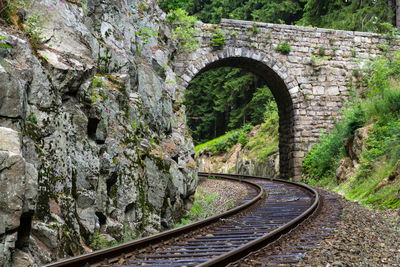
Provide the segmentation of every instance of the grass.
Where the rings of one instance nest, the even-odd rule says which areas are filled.
[[[260,125],[260,129],[247,143],[244,147],[244,152],[248,158],[256,160],[260,162],[264,161],[267,157],[273,153],[277,152],[279,150],[278,145],[279,141],[278,140],[278,116],[277,112],[272,112],[269,116],[264,123]]]
[[[197,154],[211,154],[211,155],[220,153],[228,151],[235,145],[239,143],[244,145],[248,142],[247,134],[252,128],[252,126],[247,125],[242,128],[230,131],[223,135],[207,142],[196,146],[195,150]]]
[[[260,161],[264,161],[269,155],[278,151],[278,124],[279,119],[276,105],[275,103],[270,105],[265,114],[265,121],[259,126],[255,126],[260,128],[252,138],[248,137],[249,132],[254,131],[255,127],[248,125],[243,126],[242,128],[230,131],[223,135],[207,142],[196,146],[195,150],[197,154],[203,154],[214,155],[228,151],[234,146],[239,143],[243,145],[243,151],[247,156],[248,158]]]
[[[180,223],[174,225],[174,227],[178,227],[195,222],[196,221],[204,219],[213,215],[216,211],[213,204],[214,200],[218,198],[218,194],[214,193],[208,194],[205,192],[203,187],[199,186],[196,191],[194,197],[194,201],[191,209],[188,215],[181,219]],[[230,205],[228,201],[227,205]]]

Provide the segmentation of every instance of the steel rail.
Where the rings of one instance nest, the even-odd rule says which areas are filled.
[[[276,240],[283,235],[293,229],[302,222],[314,214],[314,210],[316,212],[320,202],[320,197],[318,192],[314,189],[306,185],[280,179],[257,177],[258,176],[243,175],[231,174],[229,175],[235,177],[248,178],[267,179],[273,181],[277,181],[282,183],[294,185],[302,188],[313,194],[314,200],[311,206],[299,216],[285,224],[270,232],[236,249],[230,251],[202,264],[197,265],[200,267],[217,266],[224,266],[241,258],[253,251],[271,243]],[[204,175],[219,175],[221,174],[215,173],[198,173]]]
[[[247,184],[253,187],[258,191],[258,195],[251,200],[227,211],[223,213],[209,217],[203,220],[180,227],[147,237],[136,240],[112,247],[81,255],[65,259],[42,266],[45,267],[74,267],[95,265],[106,260],[111,260],[119,257],[124,254],[127,254],[137,249],[141,249],[144,247],[156,244],[171,238],[177,237],[201,228],[238,213],[252,206],[264,197],[264,191],[261,186],[251,182],[242,179],[224,175],[212,174],[224,179],[231,180]],[[206,173],[199,173],[199,177],[204,177],[211,176]]]

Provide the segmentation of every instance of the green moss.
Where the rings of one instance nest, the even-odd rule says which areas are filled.
[[[91,244],[90,242],[89,247],[93,249],[93,250],[97,250],[106,248],[117,245],[119,243],[115,241],[110,241],[104,237],[103,237],[101,233],[97,232],[95,232],[92,237]]]
[[[0,35],[0,48],[12,48],[12,46],[6,42],[8,40],[8,36],[2,35]]]

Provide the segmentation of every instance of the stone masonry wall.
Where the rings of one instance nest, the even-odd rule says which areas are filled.
[[[351,85],[357,82],[358,72],[370,60],[384,54],[389,50],[394,50],[399,48],[398,42],[386,36],[372,33],[333,30],[232,20],[223,19],[220,25],[198,24],[200,46],[197,50],[189,54],[182,54],[175,59],[175,71],[181,78],[181,84],[184,88],[198,73],[212,68],[224,66],[242,67],[259,75],[265,79],[276,99],[280,114],[280,155],[281,161],[280,172],[282,177],[299,179],[301,174],[301,163],[304,156],[323,131],[331,128],[341,109],[349,98]],[[225,38],[225,44],[218,48],[211,46],[212,35],[221,30]],[[291,50],[287,55],[277,51],[276,47],[285,43],[290,44]]]

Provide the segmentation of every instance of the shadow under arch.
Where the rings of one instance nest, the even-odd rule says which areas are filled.
[[[294,177],[293,146],[294,148],[294,113],[293,100],[286,82],[273,69],[263,62],[261,61],[246,57],[237,56],[225,57],[227,58],[218,59],[210,63],[208,63],[196,73],[194,75],[190,75],[192,79],[200,74],[212,69],[223,67],[235,67],[244,69],[255,74],[260,77],[265,81],[272,93],[278,106],[279,120],[279,146],[280,168],[280,176],[285,179]]]

